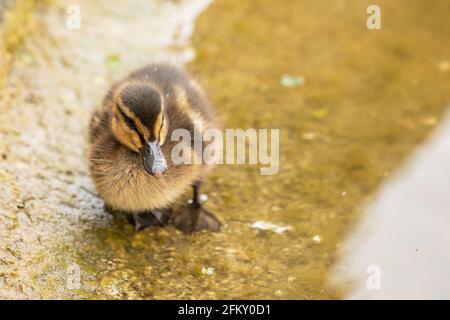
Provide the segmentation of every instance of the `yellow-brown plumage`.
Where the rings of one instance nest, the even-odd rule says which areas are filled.
[[[166,65],[151,65],[132,73],[126,78],[114,84],[104,99],[102,106],[95,110],[90,121],[89,134],[89,169],[97,190],[108,206],[114,210],[132,213],[150,211],[168,207],[196,181],[200,181],[210,168],[205,164],[173,164],[171,157],[172,148],[180,141],[171,141],[171,135],[174,130],[180,128],[187,129],[194,137],[194,125],[200,121],[203,129],[217,127],[215,117],[200,86],[177,67]],[[152,138],[159,142],[163,154],[167,161],[168,168],[164,176],[157,178],[146,171],[139,151],[144,141]],[[155,101],[161,100],[158,108],[143,98],[155,96]],[[191,145],[192,141],[186,142]]]

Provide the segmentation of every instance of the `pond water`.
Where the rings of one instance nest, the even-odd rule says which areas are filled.
[[[448,1],[380,1],[383,29],[370,31],[366,27],[368,1],[286,1],[282,6],[276,0],[252,1],[132,1],[122,5],[105,1],[71,1],[57,0],[37,16],[39,27],[18,54],[6,87],[0,91],[0,149],[2,153],[0,164],[0,297],[49,298],[196,298],[276,298],[281,299],[338,298],[347,296],[349,286],[330,284],[329,279],[346,237],[360,219],[378,186],[388,180],[439,121],[448,102],[450,44],[447,40],[450,21],[445,17],[449,9]],[[112,81],[141,65],[156,60],[166,60],[187,65],[203,84],[226,128],[280,128],[280,172],[273,176],[261,176],[258,166],[218,166],[205,182],[206,206],[225,223],[222,232],[183,235],[172,227],[134,232],[124,217],[113,217],[105,213],[88,175],[84,155],[86,127],[90,111],[101,99]],[[79,4],[82,14],[81,30],[68,30],[65,25],[68,4]],[[282,233],[253,229],[252,225],[259,220],[290,228]]]

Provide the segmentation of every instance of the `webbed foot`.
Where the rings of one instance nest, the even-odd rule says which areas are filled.
[[[178,215],[172,220],[172,224],[177,228],[185,233],[191,233],[202,230],[220,231],[221,223],[215,216],[200,205],[193,203],[191,203],[182,213]]]
[[[147,211],[136,213],[134,213],[129,216],[129,220],[132,225],[134,225],[135,231],[139,231],[151,226],[156,226],[163,227],[167,225],[170,217],[169,211],[168,213],[167,210],[150,210],[152,211]]]

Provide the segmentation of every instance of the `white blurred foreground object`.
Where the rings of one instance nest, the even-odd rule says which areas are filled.
[[[336,267],[332,284],[349,285],[353,289],[347,298],[354,299],[450,299],[450,122],[450,115],[447,115],[428,142],[420,148],[406,164],[403,169],[382,187],[356,232],[344,247],[344,258]]]

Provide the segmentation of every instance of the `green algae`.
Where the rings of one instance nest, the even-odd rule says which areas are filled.
[[[12,61],[23,43],[24,38],[28,36],[35,31],[38,26],[34,17],[35,11],[41,6],[49,2],[49,0],[40,2],[36,0],[17,0],[12,7],[7,10],[4,17],[4,21],[2,21],[2,28],[0,32],[0,88],[2,87],[10,70]]]

